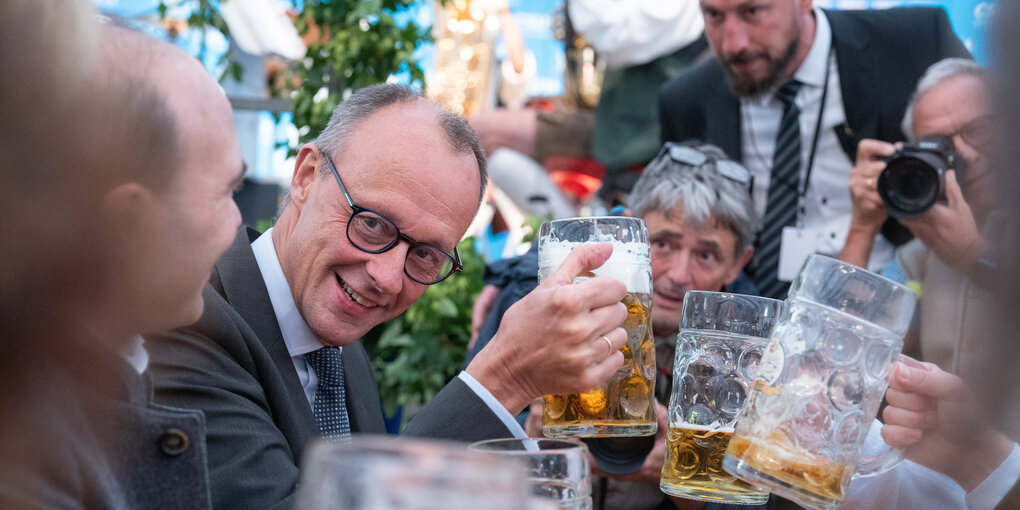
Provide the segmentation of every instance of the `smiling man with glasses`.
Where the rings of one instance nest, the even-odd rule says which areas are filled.
[[[205,292],[205,313],[197,324],[155,337],[150,341],[157,399],[174,406],[203,410],[206,422],[212,506],[235,509],[291,508],[305,448],[316,436],[343,442],[353,433],[385,433],[380,401],[368,356],[357,340],[373,327],[404,312],[431,284],[441,284],[462,268],[456,246],[478,210],[486,181],[485,158],[475,135],[465,121],[402,86],[386,84],[363,88],[339,105],[324,132],[298,152],[288,200],[275,226],[262,235],[244,228],[216,266]],[[408,424],[404,434],[465,441],[525,435],[512,417],[540,394],[582,392],[609,378],[623,363],[625,307],[620,303],[627,289],[613,278],[594,278],[572,286],[573,276],[599,267],[611,254],[610,244],[575,250],[559,271],[510,310],[489,345]]]

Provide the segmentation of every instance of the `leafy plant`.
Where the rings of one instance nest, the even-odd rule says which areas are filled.
[[[428,27],[420,27],[412,21],[402,28],[396,25],[393,15],[398,9],[409,7],[415,0],[306,0],[302,11],[294,22],[300,34],[305,35],[314,30],[317,34],[309,44],[306,59],[298,64],[296,74],[299,85],[293,96],[293,121],[299,128],[299,145],[310,141],[324,128],[333,110],[340,101],[355,90],[372,84],[384,82],[394,73],[406,72],[411,84],[424,87],[424,72],[412,54],[422,42],[432,41]]]
[[[470,333],[472,306],[482,287],[482,278],[485,265],[484,259],[475,251],[473,238],[468,238],[458,244],[465,270],[439,284],[431,286],[404,314],[371,330],[362,340],[373,362],[385,413],[391,417],[399,407],[404,406],[404,424],[412,415],[413,410],[432,399],[458,371],[466,354]]]

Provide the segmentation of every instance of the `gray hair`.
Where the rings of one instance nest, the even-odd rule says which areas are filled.
[[[992,74],[990,70],[969,59],[961,58],[946,58],[929,66],[919,80],[915,90],[910,98],[902,121],[901,128],[908,141],[916,141],[913,131],[913,115],[917,102],[922,95],[937,84],[954,77],[968,75],[980,79],[990,90],[992,86]]]
[[[382,83],[359,89],[336,107],[326,127],[311,143],[332,153],[343,150],[343,146],[360,123],[381,109],[396,104],[410,104],[420,101],[427,102],[435,107],[437,124],[443,132],[450,147],[457,154],[473,153],[479,169],[481,184],[479,194],[479,203],[481,203],[487,182],[487,170],[485,154],[476,134],[465,119],[447,110],[406,86],[387,83]]]
[[[723,176],[716,169],[716,161],[729,159],[721,149],[711,144],[684,143],[710,157],[706,162],[696,167],[674,160],[666,154],[661,154],[648,165],[632,190],[629,203],[632,214],[637,217],[643,217],[652,212],[657,212],[668,217],[675,207],[682,203],[684,210],[684,221],[703,223],[711,219],[732,231],[736,235],[735,254],[739,257],[753,243],[758,227],[759,220],[748,186]]]

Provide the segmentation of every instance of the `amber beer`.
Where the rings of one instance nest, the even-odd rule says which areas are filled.
[[[783,433],[773,433],[769,438],[768,444],[749,438],[739,436],[733,440],[730,449],[731,455],[739,456],[741,463],[768,475],[780,481],[830,500],[839,501],[843,498],[843,480],[854,472],[854,467],[838,464],[827,458],[813,455],[791,445]]]
[[[724,456],[733,434],[733,427],[726,427],[714,430],[704,426],[689,425],[691,426],[669,427],[666,438],[666,452],[665,463],[660,482],[660,489],[673,496],[720,501],[730,503],[762,504],[768,499],[768,492],[736,478],[725,471],[722,464]]]
[[[628,335],[627,343],[621,348],[625,361],[620,370],[608,381],[596,389],[585,393],[565,395],[546,395],[543,410],[543,433],[549,437],[597,437],[626,435],[633,436],[655,434],[654,388],[655,374],[654,341],[650,325],[651,294],[628,293],[623,301],[629,312],[623,326]]]

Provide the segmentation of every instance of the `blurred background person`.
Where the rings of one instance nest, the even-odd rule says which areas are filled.
[[[6,352],[4,376],[18,390],[5,401],[0,463],[0,506],[7,508],[209,508],[203,417],[200,412],[154,405],[141,334],[195,321],[202,310],[201,290],[215,260],[225,248],[240,220],[231,196],[243,170],[227,100],[201,64],[183,52],[138,33],[111,26],[100,27],[89,5],[81,1],[4,2],[4,34],[16,37],[2,48],[16,54],[2,89],[12,115],[3,135],[5,177],[20,185],[12,202],[4,195],[5,221],[5,237],[21,251],[3,254],[5,315],[13,309],[14,341],[25,343]]]

